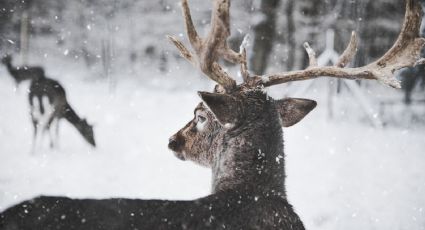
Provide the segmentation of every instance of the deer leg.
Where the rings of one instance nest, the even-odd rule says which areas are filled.
[[[34,131],[33,133],[33,137],[31,149],[31,153],[34,155],[36,152],[37,147],[38,143],[39,135],[39,128],[38,130],[39,124],[39,119],[41,115],[41,113],[39,109],[40,108],[39,101],[36,97],[31,97],[30,100],[30,113],[32,121]]]
[[[45,114],[43,116],[43,133],[47,133],[46,132],[49,134],[50,148],[54,148],[55,147],[53,131],[51,128],[54,121],[56,117],[55,110],[54,106],[51,103],[48,98],[49,97],[43,97],[43,101],[42,99]]]
[[[57,136],[58,124],[58,120],[54,113],[50,116],[49,120],[47,124],[47,128],[49,133],[50,141],[50,148],[56,148],[57,146]],[[55,130],[54,131],[52,127],[54,127]]]
[[[33,118],[33,129],[34,127],[33,139],[32,143],[31,152],[34,156],[40,147],[42,143],[43,137],[43,131],[41,126],[40,128],[40,125],[39,120],[38,120],[35,118]]]
[[[58,149],[59,147],[59,118],[57,118],[55,124],[55,142],[56,142],[55,144]]]
[[[35,153],[36,147],[37,134],[38,132],[37,128],[38,124],[36,120],[35,120],[33,116],[32,117],[32,122],[34,131],[33,134],[33,138],[31,146],[31,152],[34,156]]]
[[[44,145],[44,136],[49,129],[50,129],[49,125],[49,121],[52,119],[54,112],[53,105],[52,107],[47,96],[42,96],[44,97],[39,97],[35,98],[35,96],[32,101],[33,105],[32,106],[32,115],[34,120],[36,120],[36,125],[37,125],[35,133],[34,144],[33,143],[34,148],[33,152],[34,152],[38,149],[43,147]]]
[[[51,126],[53,122],[52,122],[48,124],[47,127],[47,131],[49,135],[49,139],[50,143],[49,145],[51,149],[54,149],[55,148],[55,144],[53,131],[51,127]]]

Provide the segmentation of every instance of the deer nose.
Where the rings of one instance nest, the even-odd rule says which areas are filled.
[[[174,136],[169,139],[168,148],[174,151],[176,151],[178,147],[178,142],[176,137]]]

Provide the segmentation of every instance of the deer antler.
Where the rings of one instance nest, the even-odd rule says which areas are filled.
[[[401,31],[397,40],[391,49],[378,60],[365,66],[354,68],[344,68],[353,58],[357,50],[357,36],[353,31],[350,42],[346,49],[340,57],[335,66],[318,67],[314,51],[306,42],[304,46],[310,59],[308,68],[301,70],[288,72],[269,74],[251,77],[247,69],[246,52],[244,41],[239,53],[232,50],[228,47],[226,40],[230,36],[229,15],[230,0],[214,0],[214,7],[211,22],[211,29],[206,38],[202,39],[199,37],[193,24],[187,0],[182,0],[182,5],[187,34],[189,38],[190,43],[196,54],[197,58],[175,37],[169,36],[169,39],[176,45],[182,56],[190,62],[196,67],[201,69],[203,73],[223,87],[228,92],[236,88],[236,82],[220,66],[217,61],[221,57],[233,63],[241,65],[241,73],[244,80],[244,86],[249,87],[263,86],[266,87],[293,81],[307,80],[325,76],[348,79],[366,79],[377,80],[382,83],[396,88],[400,88],[400,84],[394,75],[395,71],[404,67],[413,66],[419,63],[425,63],[425,59],[419,59],[421,49],[425,44],[425,39],[418,36],[421,20],[422,10],[418,0],[406,0],[406,11],[404,23]]]
[[[266,87],[287,82],[305,80],[316,78],[322,76],[350,79],[373,79],[395,88],[400,88],[400,82],[394,77],[394,72],[404,67],[413,66],[424,60],[419,60],[420,52],[425,43],[425,39],[419,36],[419,31],[422,13],[422,8],[417,0],[406,0],[406,11],[404,24],[397,40],[391,49],[378,60],[365,66],[354,68],[344,68],[353,58],[357,49],[357,37],[353,31],[350,43],[335,66],[317,67],[311,63],[316,63],[315,58],[311,49],[307,44],[306,48],[310,59],[310,66],[304,70],[264,75],[256,78],[256,84],[262,85]]]
[[[194,26],[187,0],[182,0],[182,6],[186,29],[186,30],[190,43],[196,54],[197,60],[195,61],[194,56],[177,38],[170,36],[167,37],[173,42],[180,52],[183,57],[197,67],[211,79],[215,81],[229,91],[236,87],[236,83],[220,66],[217,62],[219,57],[222,57],[227,60],[234,63],[243,63],[243,53],[237,53],[229,48],[226,42],[227,39],[230,35],[229,14],[230,0],[220,0],[214,1],[214,7],[211,20],[211,29],[206,38],[202,39],[199,37]]]

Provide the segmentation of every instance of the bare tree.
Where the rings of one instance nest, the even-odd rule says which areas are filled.
[[[250,58],[250,65],[253,72],[257,74],[263,74],[265,71],[269,62],[269,56],[274,43],[275,35],[276,20],[278,7],[280,0],[261,0],[260,9],[258,13],[256,21],[254,27],[254,38],[252,51],[252,55]]]
[[[295,31],[294,12],[293,14],[295,1],[289,0],[288,0],[286,4],[285,12],[286,16],[286,31],[285,35],[286,43],[288,51],[288,58],[286,64],[286,66],[288,70],[292,70],[295,66],[295,59],[297,46],[295,45],[297,44],[295,38]]]

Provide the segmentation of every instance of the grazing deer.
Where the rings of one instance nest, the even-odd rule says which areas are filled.
[[[87,142],[94,146],[95,144],[93,130],[92,126],[88,124],[86,120],[79,117],[71,107],[67,101],[65,91],[61,84],[55,80],[45,77],[44,70],[40,67],[14,67],[11,62],[12,60],[11,56],[7,56],[1,60],[5,63],[10,74],[15,80],[17,84],[25,80],[31,80],[28,97],[30,106],[30,112],[34,130],[33,142],[32,147],[32,152],[34,153],[38,145],[41,144],[44,134],[48,131],[50,138],[50,146],[54,147],[58,144],[57,142],[59,129],[59,119],[64,118],[74,126]],[[55,131],[52,130],[52,126],[55,126]]]
[[[201,164],[212,167],[213,175],[213,194],[193,201],[177,201],[114,199],[97,200],[89,199],[79,200],[62,197],[41,197],[18,204],[0,214],[0,230],[25,229],[304,229],[303,224],[288,202],[285,195],[282,132],[281,125],[289,125],[297,122],[315,106],[313,101],[298,99],[274,100],[263,91],[264,87],[292,81],[309,79],[324,75],[354,79],[374,79],[395,87],[399,84],[394,78],[393,72],[402,67],[414,65],[418,60],[420,49],[425,45],[425,40],[418,36],[422,9],[418,2],[413,0],[407,0],[405,24],[395,46],[376,62],[360,68],[344,68],[353,56],[356,49],[355,35],[336,67],[316,67],[313,49],[306,45],[310,58],[310,67],[305,70],[261,76],[250,76],[246,66],[246,56],[244,48],[239,54],[230,50],[225,42],[229,34],[229,0],[215,0],[212,21],[212,30],[206,39],[199,38],[193,26],[187,0],[183,0],[183,8],[189,40],[197,54],[192,54],[183,44],[174,38],[170,37],[186,59],[200,68],[210,78],[220,85],[214,93],[203,92],[199,93],[203,103],[196,108],[194,120],[172,137],[169,144],[179,158],[193,160]],[[217,63],[219,56],[241,65],[245,82],[238,85]],[[199,151],[206,148],[211,149],[211,153]]]
[[[86,119],[80,118],[69,104],[67,101],[64,88],[55,80],[44,77],[32,79],[29,91],[29,101],[31,109],[31,114],[34,130],[33,151],[41,141],[42,137],[45,132],[49,132],[50,136],[50,143],[51,147],[55,147],[57,144],[58,133],[59,127],[58,129],[60,119],[64,118],[74,126],[87,142],[93,146],[95,146],[95,142],[93,130],[93,127],[87,123]],[[55,134],[52,134],[52,124],[55,124]]]

